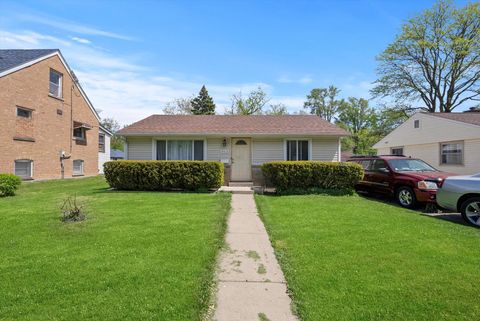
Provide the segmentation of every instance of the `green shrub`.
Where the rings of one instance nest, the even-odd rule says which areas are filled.
[[[112,161],[105,163],[104,168],[105,177],[109,185],[114,188],[122,190],[154,190],[156,191],[180,189],[185,190],[202,190],[219,188],[223,184],[224,174],[223,163],[219,162],[203,161]]]
[[[20,185],[21,184],[21,180],[18,176],[11,174],[0,174],[0,197],[9,196],[14,196],[17,189]]]
[[[289,191],[295,191],[296,195],[300,189],[305,191],[318,189],[325,190],[353,190],[354,186],[363,178],[364,172],[362,167],[355,163],[328,162],[312,161],[279,161],[266,163],[262,165],[262,171],[267,181],[271,183],[276,188],[278,193],[285,193]]]

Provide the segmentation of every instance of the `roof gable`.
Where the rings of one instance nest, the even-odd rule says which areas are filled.
[[[9,74],[25,68],[44,60],[57,55],[71,78],[74,82],[92,112],[99,122],[101,118],[78,81],[76,76],[75,76],[63,57],[59,49],[4,49],[0,51],[0,78]],[[2,60],[4,61],[2,65]]]
[[[373,146],[375,149],[384,148],[388,148],[402,146],[426,144],[436,143],[450,141],[480,138],[480,126],[469,123],[451,119],[447,117],[437,117],[435,114],[419,112],[412,116],[402,124],[392,131]],[[417,119],[419,122],[419,128],[415,128],[414,123]],[[467,113],[470,115],[474,113]]]
[[[58,51],[58,49],[33,49],[29,50],[21,49],[9,49],[5,50],[0,50],[0,74],[11,69],[22,65],[29,62],[34,61],[45,56],[49,55]]]
[[[124,136],[157,135],[280,135],[345,136],[349,135],[346,131],[331,123],[317,116],[311,115],[285,115],[281,116],[265,115],[251,115],[247,116],[235,115],[153,115],[124,128],[117,133]]]
[[[480,126],[480,112],[465,112],[461,113],[423,113],[430,116],[432,116],[442,118],[465,123]]]

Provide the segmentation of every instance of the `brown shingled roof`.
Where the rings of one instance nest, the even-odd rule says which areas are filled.
[[[126,136],[133,135],[174,134],[194,134],[213,135],[217,134],[260,135],[317,135],[345,136],[349,134],[346,131],[331,123],[317,116],[311,115],[284,115],[280,116],[266,115],[252,115],[248,116],[232,115],[152,115],[129,126],[119,131],[118,134]]]
[[[466,123],[480,126],[480,112],[466,112],[462,113],[425,113],[429,115],[438,117],[457,121]]]

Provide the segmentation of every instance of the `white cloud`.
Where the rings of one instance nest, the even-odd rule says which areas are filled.
[[[0,48],[19,48],[21,49],[26,48],[41,47],[44,43],[48,43],[56,46],[60,45],[65,46],[69,46],[72,44],[65,40],[55,37],[47,35],[43,35],[32,31],[26,31],[15,33],[14,32],[2,31],[0,29]]]
[[[55,18],[36,15],[23,14],[18,16],[18,19],[21,20],[40,24],[67,31],[85,35],[89,35],[100,36],[123,40],[133,40],[133,38],[123,35],[103,30],[90,27],[73,22],[65,20],[60,19],[56,16]]]
[[[71,37],[71,39],[77,42],[84,44],[89,44],[92,42],[89,40],[84,38],[76,37]]]
[[[295,83],[298,84],[308,84],[313,82],[313,78],[311,76],[307,75],[305,75],[301,77],[291,77],[287,75],[282,75],[281,77],[277,78],[277,82],[287,84]]]

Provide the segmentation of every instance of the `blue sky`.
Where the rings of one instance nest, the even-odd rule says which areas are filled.
[[[239,91],[246,93],[259,86],[267,91],[273,103],[283,102],[293,112],[300,110],[306,95],[312,88],[334,85],[341,89],[341,97],[355,96],[369,98],[369,91],[375,78],[375,58],[398,33],[402,22],[424,9],[432,6],[434,1],[421,0],[345,1],[110,1],[68,1],[61,4],[57,1],[1,1],[0,6],[0,48],[60,48],[92,101],[103,117],[115,117],[124,125],[154,113],[161,113],[163,106],[172,99],[196,95],[202,84],[206,85],[217,105],[217,111],[221,113],[230,105],[230,97]]]

